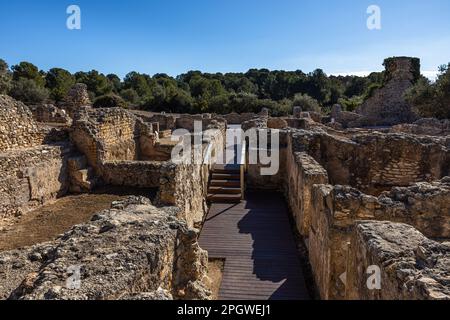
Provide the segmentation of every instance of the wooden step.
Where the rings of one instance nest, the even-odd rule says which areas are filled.
[[[240,180],[240,175],[238,174],[219,173],[213,173],[212,175],[212,179],[215,180]]]
[[[217,203],[239,203],[241,200],[242,196],[239,192],[239,194],[210,194],[208,195],[208,199],[210,202]]]
[[[212,172],[215,173],[236,174],[239,174],[240,172],[240,166],[238,165],[214,165],[213,169],[212,167]]]
[[[208,189],[208,193],[211,194],[241,194],[241,188],[220,187],[219,187],[212,186]]]
[[[211,180],[210,186],[215,187],[239,187],[241,186],[239,180]]]

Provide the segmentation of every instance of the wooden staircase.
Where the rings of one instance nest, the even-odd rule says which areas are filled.
[[[227,164],[229,165],[213,165],[212,172],[210,182],[208,190],[208,200],[212,203],[238,203],[242,201],[244,191],[243,186],[241,174],[241,170],[239,165]]]

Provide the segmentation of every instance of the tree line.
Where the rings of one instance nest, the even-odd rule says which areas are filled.
[[[0,59],[0,93],[5,93],[27,104],[37,104],[45,102],[57,104],[61,102],[75,83],[83,83],[87,86],[89,95],[95,106],[108,107],[124,107],[158,112],[162,111],[178,113],[214,113],[223,114],[233,112],[258,112],[263,108],[268,108],[274,116],[290,114],[293,106],[299,105],[306,111],[321,111],[326,113],[333,104],[340,103],[346,111],[354,111],[377,88],[383,85],[385,72],[375,72],[366,77],[352,76],[328,76],[320,69],[307,73],[300,71],[272,71],[265,69],[252,69],[245,73],[203,73],[199,71],[190,71],[175,77],[164,74],[149,75],[132,71],[122,79],[113,73],[105,75],[95,70],[87,72],[77,72],[73,74],[61,68],[53,68],[46,72],[29,62],[22,62],[9,68],[6,62]],[[410,94],[408,99],[418,105],[430,95],[444,103],[449,98],[445,95],[430,92],[446,90],[449,76],[448,68],[442,67],[438,85],[432,84],[424,78],[419,79],[420,87]]]

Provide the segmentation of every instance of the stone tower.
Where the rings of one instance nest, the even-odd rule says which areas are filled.
[[[91,105],[91,103],[86,85],[81,83],[76,83],[70,90],[65,98],[61,107],[68,112],[69,116],[73,118],[75,113],[82,107],[89,106]]]
[[[411,107],[405,100],[404,95],[408,89],[412,87],[420,75],[420,61],[418,58],[404,57],[393,57],[385,60],[384,64],[385,68],[385,80],[384,84],[381,88],[374,90],[373,94],[357,109],[357,113],[363,116],[360,125],[367,126],[388,126],[403,123],[409,123],[415,121],[417,118]]]

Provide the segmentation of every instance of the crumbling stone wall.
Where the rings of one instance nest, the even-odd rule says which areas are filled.
[[[372,96],[365,101],[362,106],[359,107],[356,112],[364,117],[349,123],[350,127],[393,125],[403,123],[410,123],[416,120],[417,117],[412,110],[411,106],[405,100],[404,95],[408,89],[412,87],[417,78],[417,71],[420,73],[420,60],[415,58],[403,57],[398,57],[385,60],[386,74],[386,80],[384,84],[381,88],[374,91]]]
[[[72,119],[78,111],[83,107],[88,107],[92,105],[88,94],[87,85],[80,83],[76,83],[70,90],[67,95],[64,99],[60,106],[63,109],[68,113]]]
[[[288,128],[288,124],[286,120],[287,119],[279,118],[275,118],[269,117],[267,123],[267,127],[270,129],[284,129]]]
[[[361,120],[363,116],[354,112],[343,111],[341,106],[339,105],[335,105],[332,107],[331,114],[331,119],[335,121],[336,124],[341,126],[343,128],[348,128],[350,124],[355,123],[356,123]]]
[[[46,132],[42,128],[41,129],[33,119],[30,111],[28,107],[8,96],[0,95],[0,152],[14,149],[35,147],[42,144],[45,139]]]
[[[204,181],[203,166],[199,165],[189,165],[175,164],[169,161],[165,162],[133,161],[107,161],[102,166],[101,176],[105,184],[109,185],[127,187],[152,188],[157,190],[156,202],[158,205],[175,206],[180,208],[179,217],[183,219],[192,227],[202,221],[207,208],[205,201],[204,194],[208,180]]]
[[[61,124],[70,125],[72,120],[68,115],[65,110],[60,109],[50,104],[41,104],[43,105],[30,106],[31,111],[34,119],[38,122],[57,124]]]
[[[224,118],[229,125],[239,125],[245,122],[253,119],[259,117],[259,115],[255,113],[245,113],[241,114],[235,113],[231,113],[226,115],[220,116]]]
[[[390,192],[384,193],[378,198],[370,196],[350,187],[346,186],[316,185],[313,189],[313,203],[311,217],[312,217],[309,241],[309,256],[316,282],[322,298],[327,299],[339,299],[345,297],[345,281],[342,277],[345,272],[348,255],[348,244],[357,220],[382,220],[405,223],[414,226],[428,237],[435,238],[450,238],[450,178],[445,178],[441,181],[432,183],[418,183],[410,187],[395,188]]]
[[[190,132],[194,132],[195,128],[195,122],[201,123],[200,129],[204,131],[212,129],[219,129],[224,133],[226,128],[226,123],[224,119],[220,117],[214,117],[210,114],[206,114],[194,115],[184,114],[186,115],[180,115],[176,120],[176,129],[184,129]]]
[[[79,150],[85,154],[91,166],[98,170],[102,161],[109,161],[120,160],[124,161],[140,159],[142,149],[148,150],[145,146],[148,143],[155,143],[156,139],[151,125],[147,124],[129,112],[120,108],[95,109],[86,108],[77,113],[72,127],[71,138]]]
[[[450,136],[450,120],[447,119],[441,120],[431,118],[429,119],[425,118],[418,120],[412,124],[400,124],[395,126],[391,128],[391,132],[398,133],[406,133],[419,135],[442,136]]]
[[[264,152],[270,156],[272,131],[266,128],[261,131],[256,129],[256,145],[258,150],[254,151],[256,147],[252,143],[248,144],[248,154],[252,151],[257,155],[256,163],[249,163],[250,155],[248,155],[247,163],[246,185],[249,189],[264,190],[269,189],[283,191],[284,189],[284,184],[286,168],[286,159],[288,151],[288,141],[289,131],[283,130],[278,130],[279,138],[279,158],[277,159],[273,157],[272,161],[279,161],[278,172],[273,175],[262,175],[262,169],[265,168],[273,167],[273,163],[269,165],[261,162],[260,152]],[[260,133],[267,134],[267,141],[268,145],[264,146],[260,143]]]
[[[4,218],[18,216],[27,212],[30,210],[47,203],[67,193],[69,185],[69,181],[67,165],[67,159],[71,152],[70,146],[64,145],[62,146],[43,146],[25,150],[20,150],[12,151],[0,155],[0,218]]]
[[[177,208],[155,208],[147,198],[131,197],[126,200],[114,203],[112,209],[100,212],[94,216],[90,222],[75,226],[57,240],[23,249],[0,253],[0,299],[43,300],[93,300],[174,298],[193,299],[208,299],[210,294],[203,284],[207,271],[207,253],[199,248],[195,231],[188,228],[185,223],[177,218]],[[78,287],[71,279],[78,270],[80,281]]]
[[[128,187],[149,188],[159,188],[160,186],[162,173],[166,171],[164,167],[169,164],[165,162],[135,161],[106,161],[102,163],[100,175],[104,183],[108,185]]]
[[[376,132],[356,134],[351,137],[332,135],[319,129],[310,131],[297,130],[292,135],[293,151],[307,152],[327,170],[331,184],[350,185],[370,194],[377,195],[396,186],[407,186],[414,182],[438,180],[449,174],[450,166],[450,152],[443,138],[423,137],[401,134],[384,134]]]
[[[310,156],[303,152],[292,152],[292,146],[289,144],[287,155],[286,176],[286,181],[287,185],[286,190],[286,197],[296,224],[297,228],[301,235],[308,239],[309,235],[311,223],[312,192],[313,186],[317,184],[324,184],[328,183],[328,176],[326,170]]]
[[[65,194],[68,189],[67,158],[71,150],[70,145],[62,143],[67,137],[65,131],[53,129],[38,125],[33,118],[29,108],[22,103],[2,94],[0,98],[0,218],[7,218],[20,215]],[[58,145],[41,145],[48,142],[60,144]]]
[[[175,129],[176,129],[176,122],[177,116],[170,114],[154,114],[151,116],[147,116],[143,115],[140,113],[136,114],[143,119],[145,121],[151,123],[158,123],[160,128],[160,131],[171,130],[171,131]]]
[[[358,223],[352,236],[347,269],[347,279],[346,298],[356,300],[450,300],[450,289],[448,285],[448,277],[450,261],[450,245],[429,240],[425,236],[409,225],[389,222],[366,221]],[[371,266],[376,266],[381,270],[379,288],[368,288],[367,283],[368,276],[367,271]]]

